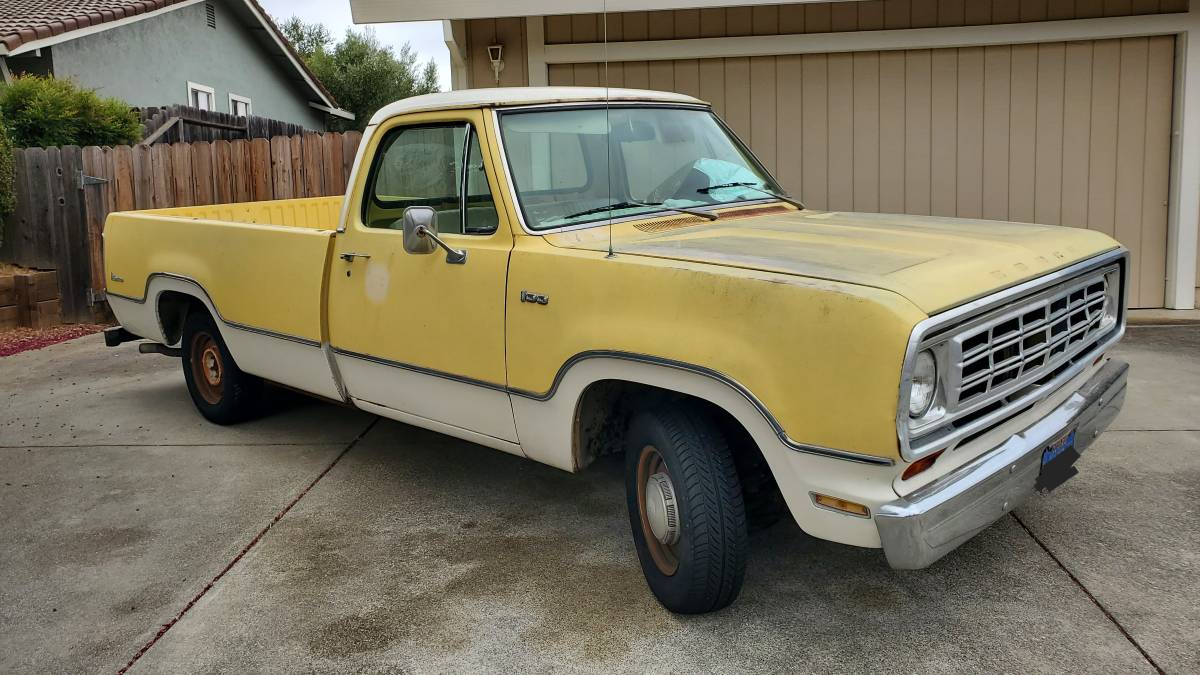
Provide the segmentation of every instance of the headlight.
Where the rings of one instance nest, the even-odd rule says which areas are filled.
[[[909,398],[909,415],[913,418],[920,418],[928,412],[934,400],[937,389],[937,367],[935,358],[930,350],[926,350],[919,353],[915,361],[911,378]]]

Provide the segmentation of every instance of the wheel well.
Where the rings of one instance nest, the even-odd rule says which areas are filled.
[[[581,471],[600,457],[624,452],[624,435],[634,412],[669,404],[691,405],[702,409],[706,418],[715,422],[728,441],[733,453],[753,530],[768,526],[788,510],[773,475],[759,447],[745,427],[731,413],[711,402],[694,396],[639,383],[620,380],[602,380],[592,384],[584,391],[576,408],[573,438],[573,448],[576,465]]]
[[[171,345],[178,343],[182,337],[183,324],[188,314],[195,310],[207,312],[207,309],[201,301],[194,296],[176,291],[166,291],[158,296],[157,315],[166,344]]]

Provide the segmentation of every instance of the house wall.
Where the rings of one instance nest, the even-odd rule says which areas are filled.
[[[299,77],[279,66],[240,19],[222,1],[212,2],[216,10],[216,29],[207,27],[205,3],[198,3],[151,18],[61,43],[53,46],[55,75],[97,90],[101,95],[117,97],[137,107],[188,103],[187,81],[215,88],[216,110],[228,113],[230,92],[251,98],[253,115],[297,123],[313,129],[324,129],[323,114],[307,106],[312,97]]]

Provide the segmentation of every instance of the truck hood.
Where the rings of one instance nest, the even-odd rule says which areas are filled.
[[[1120,246],[1105,234],[1070,227],[938,217],[803,210],[741,218],[735,210],[717,221],[658,232],[642,232],[629,222],[614,226],[614,248],[618,254],[648,256],[781,273],[875,287],[899,293],[930,315]],[[593,249],[607,246],[607,229],[602,227],[550,235],[548,239],[557,246]]]

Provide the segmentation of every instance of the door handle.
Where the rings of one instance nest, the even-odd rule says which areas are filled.
[[[369,259],[371,256],[368,254],[352,252],[348,252],[340,254],[340,258],[347,262],[353,262],[355,258],[360,258]]]

